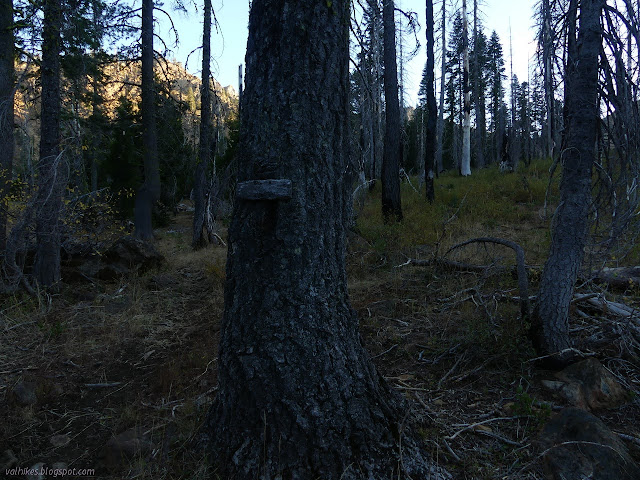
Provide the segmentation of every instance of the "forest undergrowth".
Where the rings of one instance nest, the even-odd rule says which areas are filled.
[[[404,222],[385,226],[380,212],[379,185],[354,207],[359,216],[349,233],[348,272],[351,303],[357,312],[364,341],[381,374],[407,399],[407,421],[418,428],[435,462],[445,467],[457,479],[543,479],[540,430],[552,414],[567,404],[540,383],[553,375],[538,367],[520,314],[514,252],[492,242],[474,243],[448,252],[451,247],[475,237],[494,237],[512,241],[524,247],[530,292],[533,296],[550,241],[549,224],[557,194],[557,181],[548,190],[548,164],[540,161],[509,175],[490,167],[466,178],[446,173],[436,180],[436,202],[429,206],[414,181],[402,183]],[[27,468],[39,464],[94,469],[95,478],[131,479],[216,478],[206,463],[205,455],[194,451],[190,445],[215,395],[219,325],[222,312],[226,248],[215,245],[193,253],[190,244],[191,213],[183,212],[174,217],[170,226],[156,230],[156,247],[167,259],[162,268],[111,283],[95,280],[63,285],[58,294],[20,295],[3,298],[0,313],[0,463]],[[640,461],[640,353],[621,336],[613,338],[608,316],[586,305],[576,304],[571,326],[578,345],[601,361],[630,393],[630,402],[616,409],[599,412],[599,417],[624,438],[633,457]],[[578,293],[597,293],[634,308],[640,305],[637,285],[623,291],[607,292],[585,280],[578,287]],[[33,402],[16,401],[15,388],[34,393]],[[595,336],[602,340],[596,349],[583,342]],[[441,260],[479,267],[463,270]],[[634,252],[624,260],[630,265],[639,265]]]

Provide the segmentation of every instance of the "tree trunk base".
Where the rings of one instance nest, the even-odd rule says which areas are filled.
[[[453,478],[443,467],[435,465],[421,446],[422,442],[409,425],[405,428],[392,417],[377,418],[378,425],[367,422],[358,424],[360,418],[356,417],[343,421],[340,427],[345,434],[340,438],[336,438],[337,432],[298,432],[289,437],[277,432],[277,425],[269,425],[268,414],[256,415],[254,425],[243,429],[238,423],[238,418],[224,410],[218,397],[212,406],[199,438],[197,447],[207,450],[214,462],[215,473],[223,478],[268,480],[275,479],[328,479],[355,480],[422,479],[445,480]],[[232,448],[229,442],[230,437],[243,439],[243,443]],[[380,439],[381,431],[392,434],[389,438]],[[301,410],[297,421],[302,421],[307,414]],[[326,418],[322,421],[334,421],[339,423],[341,419]],[[394,402],[402,403],[401,398],[394,398]]]

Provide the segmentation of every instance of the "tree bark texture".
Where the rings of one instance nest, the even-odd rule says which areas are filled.
[[[40,160],[38,166],[38,181],[36,225],[37,246],[34,263],[34,277],[41,286],[51,286],[60,280],[60,251],[61,247],[60,214],[62,207],[62,197],[68,171],[61,158],[60,147],[60,114],[61,110],[60,73],[60,62],[62,11],[61,2],[54,0],[45,0],[43,7],[44,12],[42,42],[41,85],[41,117]]]
[[[463,91],[463,133],[462,154],[460,170],[462,176],[467,176],[471,175],[471,166],[470,141],[471,131],[470,122],[471,100],[471,88],[469,80],[469,44],[468,31],[467,8],[467,1],[463,0],[462,6],[463,26],[463,81],[462,85]]]
[[[387,479],[399,475],[398,464],[427,478],[429,466],[412,437],[401,427],[402,406],[370,361],[359,337],[357,319],[349,304],[345,268],[345,215],[349,215],[350,187],[343,173],[348,163],[348,77],[349,1],[303,2],[295,0],[253,0],[250,14],[238,170],[238,181],[289,179],[293,185],[290,200],[236,199],[229,235],[229,246],[219,358],[219,391],[204,429],[221,478],[248,479]],[[398,456],[401,441],[403,457]]]
[[[142,93],[142,106],[143,152],[145,181],[137,195],[135,203],[135,236],[143,240],[153,240],[152,214],[155,203],[160,197],[161,188],[157,147],[157,136],[155,106],[156,96],[154,82],[153,16],[154,0],[142,0],[142,69],[141,73]]]
[[[398,96],[398,87],[395,38],[394,0],[383,0],[384,49],[384,82],[386,109],[386,115],[382,177],[382,211],[385,221],[402,221],[402,215],[399,172],[401,155],[401,137],[400,108]]]
[[[0,256],[4,254],[6,247],[7,210],[8,204],[7,198],[9,185],[12,177],[12,171],[14,148],[13,128],[14,120],[14,45],[13,22],[13,0],[0,3]]]
[[[198,161],[196,166],[194,182],[194,210],[192,240],[192,248],[197,249],[207,246],[209,237],[205,229],[208,222],[205,222],[206,205],[205,198],[205,191],[207,187],[207,168],[212,156],[212,130],[213,132],[211,101],[210,76],[211,32],[211,23],[212,9],[211,0],[204,0],[204,16],[203,37],[201,99],[201,115],[199,149]]]
[[[426,195],[428,201],[432,203],[435,197],[434,180],[435,157],[437,136],[436,127],[438,113],[435,96],[435,77],[434,73],[435,67],[434,44],[434,21],[433,0],[426,0],[426,30],[427,50],[426,77],[427,111],[425,145],[425,173]]]
[[[566,75],[565,102],[566,127],[564,132],[562,157],[563,173],[560,188],[560,203],[555,213],[552,229],[552,241],[549,256],[543,271],[538,299],[534,312],[532,330],[534,344],[539,353],[546,355],[557,353],[570,346],[569,331],[569,309],[575,283],[583,260],[589,223],[589,212],[591,204],[591,176],[595,158],[599,116],[598,99],[598,59],[602,42],[600,16],[605,0],[581,0],[579,34],[575,39],[575,20],[578,0],[572,0],[570,7],[569,50]]]

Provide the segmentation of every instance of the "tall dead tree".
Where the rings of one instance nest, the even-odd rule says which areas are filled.
[[[55,0],[45,0],[43,6],[41,81],[40,156],[38,167],[38,181],[36,225],[37,244],[34,265],[34,277],[39,284],[46,287],[51,286],[60,280],[61,236],[60,214],[62,209],[62,197],[68,171],[62,160],[60,148],[60,119],[61,107],[60,74],[61,31],[62,21],[62,2]]]
[[[438,113],[435,96],[435,84],[434,72],[435,68],[434,41],[434,21],[433,0],[426,0],[426,39],[427,43],[426,84],[426,99],[427,113],[425,139],[425,173],[426,195],[427,200],[432,203],[435,197],[434,180],[435,157],[437,136],[436,127]]]
[[[14,59],[13,8],[13,0],[8,0],[0,3],[0,256],[4,255],[6,247],[8,195],[12,172],[14,148],[13,126],[14,122],[14,90],[15,86]]]
[[[462,176],[467,176],[471,175],[471,161],[470,146],[471,124],[470,120],[471,112],[471,88],[469,78],[469,42],[468,29],[467,6],[467,1],[463,0],[462,7],[463,33],[463,79],[462,86],[464,99],[463,102],[463,132],[462,154],[460,168],[460,172]]]
[[[398,85],[395,40],[395,9],[393,0],[383,0],[384,55],[384,82],[386,113],[383,162],[382,169],[382,211],[385,221],[399,221],[403,218],[401,203],[399,170],[402,153],[401,136],[400,109],[398,94]]]
[[[154,33],[153,22],[154,0],[142,0],[142,20],[141,47],[142,53],[141,60],[142,106],[141,111],[142,117],[144,173],[145,179],[142,187],[138,190],[135,201],[135,236],[143,240],[153,240],[153,229],[152,220],[154,206],[160,197],[161,189],[157,143],[156,110],[156,98],[154,78],[154,49],[153,45]]]
[[[487,133],[486,124],[485,94],[484,90],[485,88],[483,76],[484,65],[482,64],[485,54],[484,50],[481,46],[480,41],[480,28],[478,16],[478,0],[474,0],[473,24],[473,83],[472,87],[476,122],[475,134],[476,142],[476,165],[480,168],[485,167],[485,145]]]
[[[570,0],[568,16],[568,49],[565,80],[565,127],[562,144],[562,178],[560,186],[560,202],[554,215],[550,253],[544,267],[537,302],[533,312],[532,335],[537,351],[545,355],[558,354],[556,360],[561,363],[567,356],[559,353],[570,347],[569,328],[569,311],[575,283],[583,260],[589,224],[589,210],[592,204],[591,189],[592,171],[596,156],[596,143],[598,136],[599,110],[598,101],[598,61],[602,43],[601,14],[605,0]],[[580,10],[578,29],[578,10]]]
[[[553,87],[553,58],[554,50],[552,40],[552,23],[550,0],[542,0],[541,6],[542,10],[540,15],[542,24],[539,43],[542,43],[542,59],[544,95],[546,111],[545,122],[543,129],[545,145],[545,154],[551,159],[554,154],[554,111],[555,111]]]
[[[230,227],[224,313],[221,328],[218,394],[204,429],[219,477],[241,479],[339,479],[438,478],[408,429],[402,429],[403,414],[399,396],[392,392],[371,362],[360,340],[357,317],[349,305],[345,265],[346,249],[345,226],[350,209],[350,187],[343,173],[349,161],[349,1],[303,2],[296,0],[254,0],[251,5],[239,153],[237,195]]]
[[[211,33],[211,27],[212,9],[211,0],[204,0],[204,18],[202,52],[201,113],[199,152],[195,173],[193,194],[194,208],[192,240],[192,246],[195,250],[208,245],[211,232],[208,231],[211,223],[206,218],[206,204],[207,168],[212,158],[212,134],[213,130],[211,100],[210,77]],[[238,71],[241,75],[241,66]]]
[[[447,0],[441,0],[442,5],[441,10],[441,29],[440,36],[442,40],[440,88],[439,99],[439,112],[436,130],[437,130],[437,146],[435,163],[436,165],[436,175],[443,171],[444,137],[444,114],[445,102],[446,68],[447,51],[446,40],[446,26],[447,22],[446,11],[446,6]]]

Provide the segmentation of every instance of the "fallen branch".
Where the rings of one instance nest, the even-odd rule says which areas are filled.
[[[109,388],[118,386],[122,384],[122,382],[112,382],[110,383],[90,383],[84,384],[85,387],[90,388]]]
[[[454,434],[453,435],[444,437],[447,440],[452,440],[456,438],[460,434],[464,432],[475,428],[482,425],[496,421],[502,421],[513,420],[518,417],[495,417],[497,418],[492,418],[466,426]]]
[[[528,282],[525,262],[524,251],[522,247],[513,241],[498,238],[488,237],[481,237],[472,239],[466,241],[453,246],[445,253],[445,256],[454,250],[473,243],[492,243],[505,246],[514,250],[516,257],[516,263],[518,286],[520,293],[520,297],[521,315],[523,320],[528,320],[530,313],[530,307],[528,289]]]
[[[593,281],[600,283],[605,283],[612,287],[624,289],[634,285],[640,285],[640,266],[629,267],[603,268],[595,274]]]

